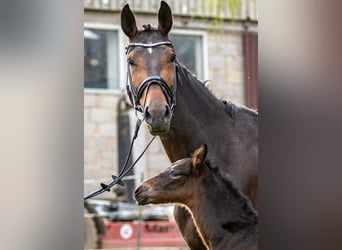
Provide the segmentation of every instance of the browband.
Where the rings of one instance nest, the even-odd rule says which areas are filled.
[[[126,55],[128,52],[129,48],[134,47],[138,47],[151,48],[156,47],[162,45],[164,45],[173,46],[173,45],[172,41],[160,41],[162,42],[151,43],[153,44],[137,43],[128,43],[125,49],[126,49]]]

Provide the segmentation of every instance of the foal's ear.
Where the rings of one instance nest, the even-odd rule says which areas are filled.
[[[201,164],[205,162],[207,153],[207,148],[206,144],[202,144],[197,150],[196,149],[192,158],[192,165],[194,170],[197,171],[201,165]]]
[[[166,2],[162,1],[161,0],[161,5],[158,14],[158,30],[165,36],[167,36],[172,27],[173,22],[172,18],[172,14],[171,10],[169,6]]]
[[[126,4],[123,8],[121,12],[121,26],[124,33],[131,39],[133,39],[137,33],[138,31],[136,24],[135,18],[133,14],[130,9],[128,4]]]

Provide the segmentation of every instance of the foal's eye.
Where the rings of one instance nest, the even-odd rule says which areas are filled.
[[[181,173],[180,172],[173,169],[171,169],[170,172],[169,172],[172,177],[176,177],[181,175]]]
[[[173,176],[177,175],[176,171],[173,169],[171,169],[169,173],[171,173],[169,174]]]
[[[185,172],[178,169],[171,169],[169,172],[170,176],[175,177],[187,176],[187,174]]]

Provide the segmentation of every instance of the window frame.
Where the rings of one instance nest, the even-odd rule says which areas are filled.
[[[125,46],[123,42],[123,36],[120,25],[112,24],[99,23],[89,22],[85,22],[83,28],[86,29],[93,29],[104,30],[113,31],[117,32],[118,46],[118,67],[119,80],[118,89],[108,88],[85,88],[84,86],[84,92],[87,93],[107,93],[120,94],[124,93],[126,77],[126,73],[122,73],[122,72],[126,72],[126,68],[124,64],[124,48]]]
[[[182,29],[178,29],[176,28],[171,30],[170,34],[175,35],[180,35],[197,36],[202,37],[202,49],[201,47],[203,58],[203,66],[202,64],[203,70],[203,79],[199,78],[201,80],[208,80],[209,71],[208,68],[208,36],[206,31],[194,30]]]

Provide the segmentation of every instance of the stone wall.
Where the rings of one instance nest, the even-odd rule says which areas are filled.
[[[222,34],[220,33],[208,33],[208,62],[209,78],[210,82],[209,87],[214,94],[220,99],[229,100],[240,104],[244,104],[244,84],[243,57],[242,36],[240,32],[233,32],[227,33]]]

